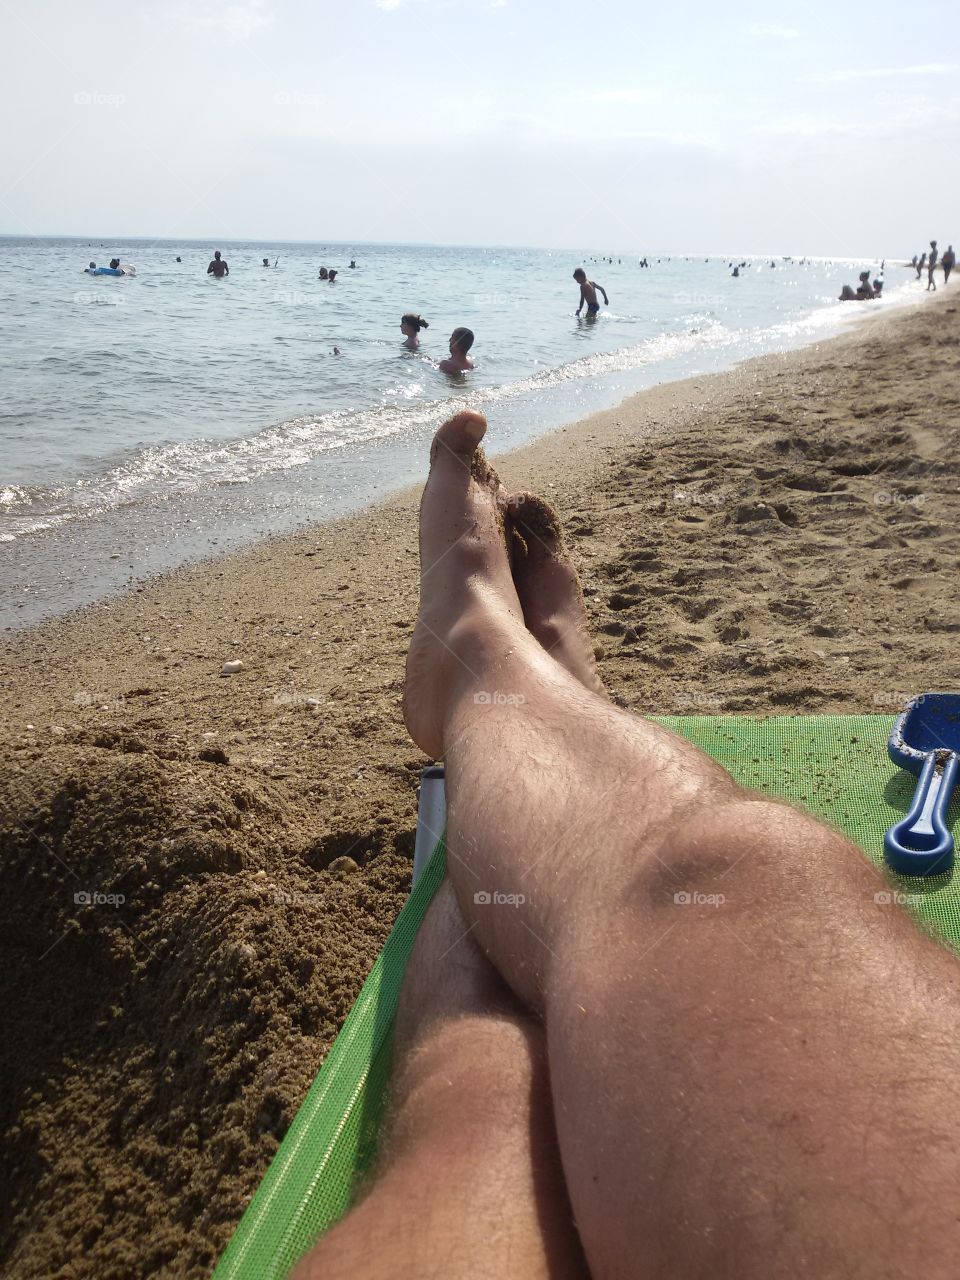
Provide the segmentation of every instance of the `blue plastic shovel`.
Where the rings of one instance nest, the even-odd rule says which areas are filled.
[[[919,778],[911,807],[907,815],[888,830],[883,841],[886,863],[900,875],[927,876],[951,871],[954,860],[954,840],[946,825],[947,810],[960,768],[960,693],[932,692],[913,698],[897,719],[888,741],[888,752],[893,762]]]

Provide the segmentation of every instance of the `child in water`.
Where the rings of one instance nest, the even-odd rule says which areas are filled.
[[[417,350],[419,346],[419,332],[429,327],[427,321],[420,316],[412,313],[407,313],[402,316],[400,328],[405,340],[403,344],[409,351]]]
[[[474,333],[466,327],[458,327],[452,333],[449,345],[450,356],[439,363],[440,370],[446,373],[455,373],[474,369],[474,363],[468,353],[474,342]]]
[[[597,314],[600,308],[597,299],[597,290],[603,295],[604,305],[609,305],[609,300],[604,288],[595,282],[587,280],[585,271],[581,268],[577,268],[573,274],[574,279],[580,285],[581,297],[575,314],[579,316],[582,308],[586,302],[588,316]]]

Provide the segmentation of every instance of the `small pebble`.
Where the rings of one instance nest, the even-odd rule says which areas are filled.
[[[347,856],[343,856],[333,859],[328,866],[328,870],[333,874],[338,875],[352,874],[360,869],[355,860]]]
[[[240,672],[245,667],[241,659],[224,662],[221,669],[221,675],[231,675]]]

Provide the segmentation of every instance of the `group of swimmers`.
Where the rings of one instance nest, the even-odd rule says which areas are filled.
[[[474,332],[465,327],[456,327],[451,335],[449,342],[449,356],[440,362],[439,367],[441,371],[448,373],[459,373],[471,370],[475,367],[469,352],[475,340]],[[412,312],[402,315],[400,328],[404,338],[403,346],[410,351],[418,350],[420,332],[428,328],[430,324],[421,316]]]
[[[875,279],[871,284],[869,270],[859,273],[858,284],[855,290],[850,285],[844,285],[838,300],[867,300],[879,298],[882,294],[883,282],[881,268],[881,276]]]
[[[473,360],[469,354],[475,339],[474,331],[462,326],[454,329],[449,340],[449,355],[438,364],[441,372],[457,374],[471,370],[475,367]],[[587,278],[585,270],[578,267],[572,275],[580,287],[580,301],[575,313],[579,317],[582,309],[586,304],[588,317],[598,315],[600,308],[596,295],[601,294],[605,305],[609,305],[609,298],[602,285]],[[402,315],[400,328],[404,338],[403,346],[410,351],[419,350],[419,334],[430,326],[420,314],[409,312]]]
[[[924,269],[926,269],[928,278],[927,291],[936,291],[934,272],[938,262],[937,240],[931,240],[929,253],[925,252],[918,258],[916,254],[912,257],[912,264],[916,271],[916,278],[921,280]],[[949,277],[955,264],[955,254],[951,244],[939,259],[939,263],[943,271],[945,286],[948,282]]]
[[[85,274],[112,274],[116,275],[135,274],[129,263],[121,266],[121,260],[115,257],[110,260],[108,268],[97,267],[96,261],[90,261],[87,268],[83,269]]]

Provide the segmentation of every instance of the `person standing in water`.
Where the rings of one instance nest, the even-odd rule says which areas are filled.
[[[947,284],[952,270],[955,264],[955,254],[952,245],[948,245],[948,249],[944,253],[941,259],[941,264],[944,275],[944,284]]]
[[[603,295],[605,305],[609,304],[608,296],[602,286],[592,281],[588,281],[584,268],[577,268],[572,275],[580,287],[581,292],[580,301],[575,314],[579,316],[582,308],[586,303],[588,316],[595,316],[599,311],[599,304],[597,300],[597,290]]]
[[[207,270],[207,275],[211,274],[217,279],[221,279],[229,275],[229,269],[226,261],[221,258],[221,252],[218,250],[214,252],[214,258],[210,263]]]
[[[936,285],[934,277],[934,271],[937,264],[938,255],[937,242],[933,239],[930,243],[930,251],[927,264],[928,280],[927,291],[936,291]]]
[[[468,354],[474,342],[474,334],[470,329],[463,327],[458,327],[453,332],[450,339],[449,348],[450,355],[439,363],[439,369],[446,373],[456,373],[468,371],[474,369],[474,362]]]
[[[401,319],[401,331],[405,340],[403,344],[409,351],[417,350],[419,346],[419,332],[429,327],[428,322],[420,316],[413,313],[405,313]]]

